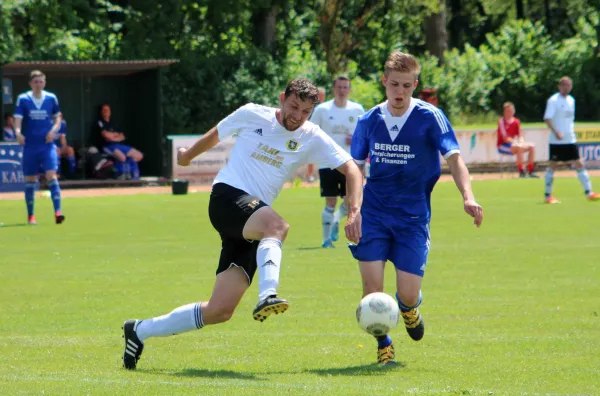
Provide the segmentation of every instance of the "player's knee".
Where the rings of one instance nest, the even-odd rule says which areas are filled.
[[[267,232],[264,234],[275,237],[282,241],[286,238],[290,227],[289,223],[284,220],[280,218],[276,218],[269,222]]]
[[[67,156],[73,156],[75,155],[73,147],[69,146],[67,146],[66,149]]]
[[[420,294],[420,290],[414,290],[406,289],[404,290],[398,290],[398,296],[401,302],[406,306],[411,307],[415,305],[419,302]]]
[[[137,150],[134,154],[134,159],[137,163],[138,162],[142,161],[143,157],[144,157],[142,153],[138,151]]]
[[[369,294],[377,292],[383,292],[383,283],[374,279],[363,279],[363,297],[364,297]]]

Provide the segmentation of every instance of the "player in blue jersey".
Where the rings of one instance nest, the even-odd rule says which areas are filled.
[[[388,56],[382,81],[386,91],[387,101],[371,109],[360,118],[353,135],[350,153],[357,163],[362,164],[370,157],[370,172],[364,190],[364,196],[361,212],[363,219],[361,239],[357,245],[349,245],[353,255],[358,261],[363,284],[363,296],[375,292],[382,292],[384,283],[384,263],[389,260],[396,266],[397,291],[396,296],[407,331],[413,340],[420,340],[424,334],[424,323],[418,308],[422,301],[421,286],[430,245],[429,225],[431,216],[430,195],[441,173],[440,154],[446,159],[455,182],[462,195],[465,212],[474,218],[475,225],[480,226],[483,214],[481,206],[477,204],[472,192],[469,173],[460,155],[459,148],[453,129],[442,111],[429,103],[411,97],[417,85],[420,66],[415,58],[405,53],[395,52]],[[386,364],[394,361],[395,353],[391,338],[387,335],[378,338],[378,364]]]
[[[52,93],[45,91],[46,77],[41,71],[34,70],[30,73],[29,82],[31,90],[18,96],[14,113],[15,121],[15,130],[18,142],[24,146],[22,162],[23,172],[26,178],[25,193],[29,224],[36,224],[34,213],[34,199],[40,167],[45,173],[54,207],[56,225],[62,223],[65,218],[61,211],[61,204],[60,189],[56,173],[58,162],[56,147],[54,142],[55,136],[59,130],[62,117],[57,97]]]
[[[55,136],[55,143],[57,150],[57,155],[59,159],[58,165],[57,172],[60,173],[60,158],[65,157],[67,161],[69,172],[70,175],[74,174],[76,167],[76,161],[75,157],[74,148],[67,144],[67,125],[66,121],[62,119],[59,130]]]

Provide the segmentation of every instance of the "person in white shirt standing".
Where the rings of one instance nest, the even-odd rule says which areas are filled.
[[[300,166],[311,162],[338,170],[346,175],[348,183],[349,216],[345,228],[347,238],[355,243],[359,241],[361,232],[362,174],[350,155],[316,125],[307,121],[318,99],[318,90],[308,79],[297,79],[290,82],[280,97],[280,109],[250,103],[241,107],[220,122],[206,133],[189,149],[179,148],[177,161],[179,165],[186,166],[197,156],[215,146],[220,141],[236,135],[228,163],[220,171],[214,180],[208,210],[211,223],[221,236],[222,246],[212,297],[206,302],[196,302],[182,306],[165,315],[143,320],[127,320],[123,326],[125,345],[123,364],[127,369],[135,369],[144,347],[144,342],[151,337],[164,337],[202,328],[206,325],[222,323],[230,319],[257,271],[259,280],[259,301],[253,312],[254,319],[261,322],[271,315],[285,312],[290,304],[277,296],[283,244],[290,226],[270,206],[288,179]]]
[[[318,125],[340,146],[349,152],[352,135],[359,116],[365,113],[363,106],[348,99],[351,89],[351,83],[348,77],[338,75],[333,82],[334,99],[325,102],[317,106],[309,121]],[[325,206],[322,214],[323,248],[333,248],[333,242],[337,241],[339,237],[339,221],[347,215],[346,182],[345,175],[335,169],[321,168],[319,172],[321,197],[325,197]],[[338,195],[344,199],[337,210],[336,209]]]
[[[565,76],[560,79],[558,86],[559,92],[553,95],[548,99],[544,116],[544,120],[550,129],[549,149],[550,165],[545,174],[545,202],[549,204],[555,204],[561,202],[552,195],[553,179],[554,171],[557,169],[560,162],[566,162],[573,165],[576,168],[580,182],[588,199],[593,201],[600,200],[600,194],[593,192],[589,175],[585,168],[584,161],[580,157],[577,145],[577,140],[574,127],[575,113],[575,100],[570,94],[573,85],[571,78]]]

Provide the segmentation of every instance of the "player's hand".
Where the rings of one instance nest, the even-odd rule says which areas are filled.
[[[17,137],[17,141],[20,145],[24,145],[25,143],[25,137],[21,134],[17,134],[16,139]]]
[[[190,165],[190,161],[185,154],[187,151],[187,149],[183,148],[179,148],[177,154],[177,164],[181,166],[186,166]]]
[[[46,136],[46,143],[50,143],[55,140],[55,135],[54,130],[50,130]]]
[[[482,224],[483,216],[483,208],[473,200],[466,200],[464,203],[464,209],[467,214],[474,218],[474,223],[478,228]]]
[[[562,140],[564,136],[561,132],[557,131],[556,130],[555,135],[557,139],[558,140]]]
[[[361,214],[359,210],[354,213],[349,213],[348,218],[345,225],[345,231],[347,239],[357,245],[362,235],[362,219]]]

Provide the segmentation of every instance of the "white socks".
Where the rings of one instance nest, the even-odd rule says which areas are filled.
[[[586,194],[586,195],[592,192],[592,187],[588,172],[584,169],[580,169],[576,172],[578,173],[578,177],[583,187]]]
[[[552,169],[548,168],[545,174],[545,193],[546,197],[551,196],[552,192],[553,182],[553,176],[554,172]]]
[[[282,255],[282,243],[280,240],[273,238],[264,238],[259,243],[257,251],[257,266],[259,282],[259,302],[271,295],[277,295],[276,290],[279,283],[280,270]]]
[[[341,219],[345,218],[348,214],[348,210],[344,202],[342,200],[342,202],[336,211],[335,210],[333,222],[335,223],[337,222],[341,222]]]
[[[204,325],[201,308],[201,303],[192,303],[180,307],[165,315],[149,319],[146,319],[138,323],[136,333],[139,339],[143,342],[150,337],[164,337],[202,328]]]
[[[330,240],[331,236],[331,230],[334,219],[334,213],[335,209],[327,206],[326,205],[322,213],[322,222],[323,238],[323,242]]]

